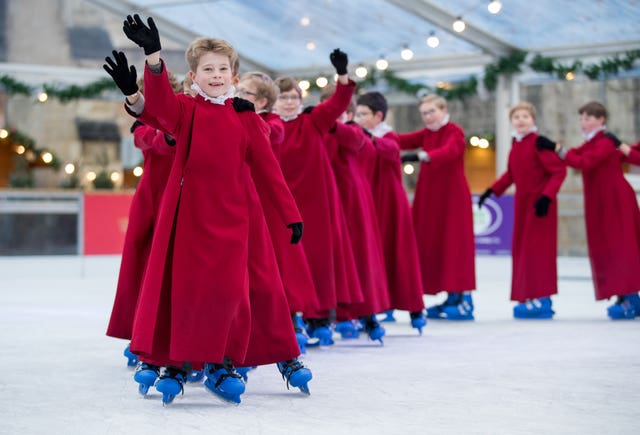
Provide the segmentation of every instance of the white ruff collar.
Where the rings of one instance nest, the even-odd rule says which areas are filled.
[[[228,91],[224,94],[220,96],[216,97],[212,97],[208,95],[195,83],[191,84],[191,89],[197,92],[205,101],[209,101],[213,104],[224,105],[226,100],[234,98],[235,93],[236,91],[233,85],[229,87]]]
[[[606,126],[604,125],[588,133],[583,133],[583,136],[586,142],[592,139],[597,133],[606,129]]]
[[[449,123],[450,118],[450,114],[447,113],[438,127],[434,129],[428,128],[431,131],[436,132],[448,123]]]
[[[522,134],[518,133],[517,131],[513,131],[511,132],[511,136],[517,141],[521,141],[524,137],[533,132],[537,132],[538,130],[537,126],[534,125],[530,130]]]
[[[287,116],[279,115],[282,121],[287,122],[294,120],[298,118],[298,114],[290,116]]]
[[[389,126],[386,122],[382,121],[369,131],[373,136],[378,137],[382,137],[393,130],[391,126]]]

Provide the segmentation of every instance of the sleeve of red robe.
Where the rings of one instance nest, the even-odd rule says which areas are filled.
[[[324,133],[328,132],[334,125],[339,116],[346,111],[351,101],[356,85],[351,79],[346,86],[339,82],[336,87],[336,91],[326,100],[314,107],[310,114],[308,115],[319,132]]]
[[[550,198],[555,198],[566,176],[567,171],[564,162],[558,157],[556,153],[548,150],[541,150],[536,154],[544,168],[550,173],[550,177],[543,189],[542,194]]]
[[[336,137],[337,141],[341,148],[344,148],[353,153],[358,153],[364,146],[366,137],[361,127],[355,124],[346,124],[338,122],[334,133]]]
[[[422,148],[423,143],[424,139],[423,134],[423,130],[419,130],[414,132],[409,133],[395,134],[396,139],[401,150],[406,150],[418,149]]]
[[[568,151],[565,157],[566,164],[574,168],[581,170],[588,170],[596,167],[613,154],[618,152],[610,139],[604,138],[598,145],[585,150],[582,146],[578,148],[573,148]],[[603,143],[606,139],[607,143]]]
[[[640,166],[640,142],[639,142],[635,145],[631,146],[631,149],[629,154],[625,157],[625,161],[626,161],[631,164]]]
[[[442,163],[446,163],[459,158],[464,152],[466,145],[463,131],[459,128],[451,128],[451,131],[447,132],[441,145],[434,149],[428,151],[429,159],[429,164],[433,166],[438,165]]]

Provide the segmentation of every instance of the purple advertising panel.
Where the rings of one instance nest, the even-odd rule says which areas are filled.
[[[495,255],[511,255],[511,246],[513,226],[514,208],[514,199],[513,195],[504,195],[500,197],[492,196],[486,199],[483,204],[482,208],[478,208],[477,203],[479,195],[473,195],[473,211],[474,223],[475,245],[476,254]]]

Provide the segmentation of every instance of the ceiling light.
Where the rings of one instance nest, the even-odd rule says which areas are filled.
[[[309,89],[310,87],[310,82],[306,80],[301,80],[298,84],[301,90],[305,91]]]
[[[300,19],[300,24],[303,26],[308,26],[310,23],[310,18],[305,16]]]
[[[363,65],[359,65],[356,69],[355,71],[355,75],[360,78],[363,78],[367,76],[368,72],[367,68]]]
[[[385,70],[388,68],[389,64],[387,60],[382,56],[376,61],[376,68],[379,70]]]
[[[316,84],[319,88],[323,88],[327,86],[328,84],[328,80],[326,77],[322,76],[321,76],[316,79]]]
[[[497,14],[501,11],[502,5],[501,1],[497,0],[492,0],[494,1],[490,1],[487,7],[489,12],[493,14]]]
[[[465,30],[466,26],[465,22],[463,21],[461,17],[457,17],[457,19],[452,23],[453,30],[459,33],[463,32]]]
[[[306,48],[311,51],[315,50],[316,48],[316,46],[314,42],[310,41],[306,43]]]
[[[438,47],[440,42],[438,37],[436,35],[435,37],[435,32],[432,31],[427,39],[427,45],[432,48],[434,48]]]
[[[406,61],[408,61],[412,59],[414,55],[413,51],[407,46],[405,45],[402,51],[401,52],[401,58]]]

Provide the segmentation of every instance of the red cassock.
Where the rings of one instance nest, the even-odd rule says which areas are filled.
[[[161,74],[154,74],[145,66],[146,105],[140,119],[144,122],[155,122],[177,140],[176,155],[164,194],[134,323],[131,349],[142,356],[169,364],[191,361],[220,362],[226,356],[237,362],[245,361],[251,326],[248,269],[249,204],[245,168],[248,163],[261,199],[273,201],[279,208],[282,222],[292,223],[302,221],[271,149],[264,122],[254,111],[236,112],[230,99],[223,105],[211,104],[198,95],[194,98],[172,93],[164,68]]]
[[[502,195],[511,184],[515,184],[515,198],[514,221],[512,244],[512,285],[511,300],[524,302],[528,299],[547,297],[557,293],[557,226],[558,212],[556,196],[566,175],[566,167],[562,161],[554,152],[547,150],[538,150],[536,146],[537,133],[530,133],[519,141],[514,138],[509,156],[507,171],[490,187],[498,197]],[[534,205],[543,194],[552,199],[546,217],[536,217]]]
[[[376,150],[372,172],[370,168],[371,186],[381,236],[383,253],[386,268],[391,308],[413,312],[421,311],[424,307],[423,296],[423,287],[418,256],[418,251],[409,202],[403,186],[401,168],[399,147],[391,132],[382,137],[376,137],[372,140]],[[365,166],[370,167],[366,162]]]
[[[133,133],[135,146],[142,150],[143,156],[143,174],[139,181],[130,206],[127,230],[125,237],[116,293],[111,315],[106,335],[118,338],[131,339],[132,328],[135,311],[150,251],[155,224],[162,196],[175,154],[175,149],[167,144],[163,133],[149,126],[141,125],[136,128]]]
[[[615,148],[612,141],[601,131],[579,147],[571,149],[566,154],[565,161],[568,165],[582,171],[586,231],[596,299],[599,300],[640,291],[640,213],[634,190],[624,177],[621,164],[622,156]]]
[[[400,148],[404,150],[421,148],[429,154],[430,162],[421,162],[413,206],[413,217],[419,252],[424,289],[424,293],[434,295],[441,291],[457,292],[475,289],[475,249],[471,195],[464,172],[464,161],[465,139],[462,128],[450,122],[435,131],[425,129],[415,132],[398,135]]]
[[[321,318],[328,317],[330,309],[335,309],[338,303],[354,303],[363,301],[362,292],[358,279],[339,195],[322,135],[335,124],[336,120],[347,108],[355,88],[355,83],[351,81],[349,85],[338,84],[335,93],[325,101],[316,106],[311,113],[301,113],[295,119],[285,122],[285,139],[282,145],[280,155],[281,168],[302,215],[305,226],[303,245],[317,293],[318,305],[314,311],[305,311],[305,318]]]
[[[356,318],[385,311],[390,307],[388,287],[379,229],[370,186],[359,162],[360,152],[369,140],[359,125],[337,123],[333,132],[325,134],[325,139],[345,215],[357,270],[365,302],[338,309],[339,320]]]
[[[301,243],[295,244],[290,244],[291,230],[286,228],[282,223],[278,209],[272,202],[262,203],[269,231],[271,236],[282,281],[291,313],[302,312],[314,309],[318,304],[315,288],[303,246],[308,230],[306,226]],[[279,159],[280,148],[284,138],[284,124],[278,115],[266,112],[259,114],[270,128],[270,140],[275,156]]]
[[[632,146],[631,145],[631,150],[628,156],[626,156],[625,161],[634,165],[640,165],[640,142],[638,142],[638,143]]]

